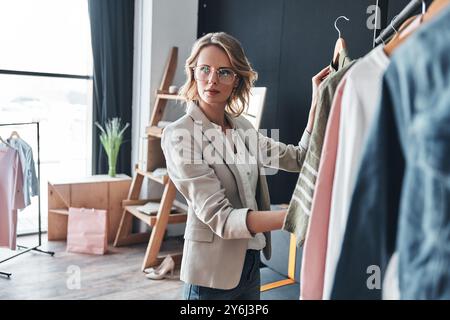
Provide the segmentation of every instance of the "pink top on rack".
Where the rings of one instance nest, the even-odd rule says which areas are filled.
[[[25,208],[23,190],[23,177],[22,168],[18,152],[10,147],[4,145],[0,145],[0,247],[7,247],[13,250],[17,249],[16,248],[17,212],[17,210]]]
[[[340,117],[342,96],[344,91],[346,80],[345,76],[341,81],[335,94],[329,116],[326,130],[317,180],[313,199],[310,219],[304,246],[303,253],[301,271],[300,292],[302,300],[322,300],[328,235],[328,229],[334,174],[338,144]]]

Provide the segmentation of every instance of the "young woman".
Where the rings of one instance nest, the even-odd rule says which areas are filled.
[[[260,298],[260,250],[268,260],[271,255],[270,231],[282,228],[286,214],[286,210],[270,211],[269,193],[263,167],[269,165],[286,171],[299,172],[304,160],[314,119],[314,101],[318,85],[330,73],[327,67],[313,78],[313,100],[307,127],[298,146],[284,144],[259,134],[241,114],[248,102],[250,90],[257,77],[249,62],[239,41],[225,33],[209,33],[197,40],[185,65],[187,80],[179,93],[189,101],[186,115],[165,128],[161,143],[166,158],[168,174],[178,190],[185,198],[189,206],[181,271],[181,280],[185,282],[184,299],[223,299],[249,299],[256,300]],[[250,141],[245,137],[254,137]]]

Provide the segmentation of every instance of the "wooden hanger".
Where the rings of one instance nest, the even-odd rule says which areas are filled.
[[[406,20],[401,26],[398,32],[396,30],[396,32],[392,39],[385,45],[384,50],[387,56],[392,56],[393,52],[397,48],[408,38],[410,34],[414,32],[416,30],[412,30],[412,31],[407,33],[403,32],[418,16],[413,16]],[[392,27],[392,22],[391,25]]]
[[[402,24],[400,32],[396,32],[396,34],[389,42],[384,48],[385,53],[389,56],[391,56],[395,50],[397,48],[413,33],[416,31],[414,30],[405,34],[401,32],[408,27],[412,23],[416,17],[416,16],[408,19]],[[426,2],[422,1],[422,14],[420,24],[430,20],[441,11],[450,4],[450,0],[434,0],[427,11],[426,8],[425,3]]]
[[[340,52],[344,49],[346,49],[346,43],[344,39],[343,38],[339,38],[336,42],[333,57],[333,66],[337,69],[339,68],[339,64]]]
[[[337,69],[339,68],[339,63],[340,53],[342,50],[347,48],[345,40],[341,37],[341,32],[339,28],[337,27],[337,23],[339,19],[343,18],[347,21],[349,21],[348,17],[343,16],[339,16],[335,21],[334,25],[339,34],[338,40],[336,42],[334,50],[332,62],[333,66]]]
[[[445,8],[449,5],[450,5],[450,0],[434,0],[430,5],[423,17],[423,22],[427,22],[428,21],[438,14]]]
[[[13,131],[10,136],[10,140],[11,139],[15,136],[16,138],[20,139],[20,136],[17,131]]]

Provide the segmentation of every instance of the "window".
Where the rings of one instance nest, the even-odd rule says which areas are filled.
[[[92,122],[92,54],[87,0],[16,0],[0,2],[0,42],[2,46],[0,53],[0,123],[40,121],[41,186],[41,209],[44,229],[46,229],[47,207],[47,181],[57,181],[91,174]],[[31,206],[22,211],[19,216],[18,233],[36,232],[37,228],[37,200],[35,196]],[[10,131],[15,130],[33,147],[35,159],[37,158],[37,141],[34,127],[1,127],[0,135],[9,137]]]

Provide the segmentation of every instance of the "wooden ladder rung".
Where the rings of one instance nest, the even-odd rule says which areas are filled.
[[[187,214],[184,212],[174,212],[169,215],[169,218],[168,223],[171,224],[176,224],[185,223],[187,220]],[[157,217],[155,216],[151,216],[150,222],[150,226],[154,226],[155,225],[157,221]]]
[[[169,179],[168,175],[167,174],[160,176],[155,176],[153,172],[148,172],[138,169],[136,170],[136,174],[139,174],[152,180],[161,184],[165,185],[168,183]]]
[[[161,138],[163,130],[164,129],[156,126],[150,126],[149,128],[148,126],[146,131],[148,136],[149,136],[157,138]]]
[[[160,93],[158,93],[157,96],[157,98],[161,99],[170,100],[179,100],[184,101],[187,99],[182,96],[177,95],[179,94]]]
[[[137,200],[122,200],[122,207],[124,208],[127,206],[139,206],[144,205],[149,202],[160,202],[160,199],[141,199]]]
[[[137,200],[122,200],[122,207],[124,208],[127,206],[141,206],[146,204],[149,202],[161,202],[161,199],[141,199]],[[187,212],[189,207],[185,204],[177,200],[173,200],[173,207],[177,208],[178,211],[183,212]]]
[[[139,211],[138,209],[139,205],[129,205],[124,207],[124,209],[131,214],[148,225],[153,227],[156,223],[158,219],[156,215],[148,215]],[[168,224],[172,224],[183,223],[187,221],[187,213],[183,212],[173,212],[169,214]]]
[[[69,210],[66,208],[63,208],[59,209],[48,209],[48,212],[56,214],[65,215],[69,215]]]

